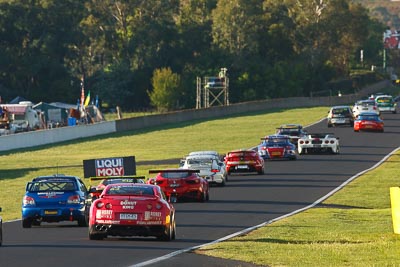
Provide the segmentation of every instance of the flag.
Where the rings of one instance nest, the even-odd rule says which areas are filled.
[[[85,107],[89,105],[90,101],[90,92],[89,90],[85,101],[84,104]]]
[[[81,107],[83,108],[84,103],[85,99],[84,90],[84,79],[82,75],[81,84]]]

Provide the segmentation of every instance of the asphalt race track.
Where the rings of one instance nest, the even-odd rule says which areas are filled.
[[[94,266],[132,266],[176,251],[206,243],[294,211],[309,205],[328,193],[357,173],[371,167],[400,145],[400,114],[384,114],[385,133],[364,132],[356,133],[349,127],[327,128],[325,120],[308,128],[308,132],[332,132],[340,138],[341,150],[340,155],[302,155],[295,161],[280,161],[266,162],[266,174],[261,176],[253,174],[231,175],[226,187],[212,187],[209,203],[177,203],[177,240],[170,242],[158,241],[152,238],[110,238],[100,241],[89,241],[87,228],[81,228],[74,224],[47,224],[29,229],[22,229],[21,221],[9,222],[3,225],[4,236],[3,245],[0,249],[0,266],[41,266],[83,266],[87,267]],[[172,258],[152,265],[155,266],[234,266],[225,263],[221,265],[213,263],[213,259],[184,252]],[[253,138],[256,146],[260,136],[248,137]]]

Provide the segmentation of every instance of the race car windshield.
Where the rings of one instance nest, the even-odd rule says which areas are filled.
[[[31,192],[35,192],[54,191],[76,191],[77,189],[75,183],[71,182],[36,182],[31,184],[28,190]]]
[[[282,144],[287,142],[287,139],[283,138],[272,138],[267,140],[266,139],[266,144],[269,145],[273,145]]]
[[[380,119],[379,118],[377,115],[360,115],[359,117],[359,121],[360,120],[376,121]]]
[[[378,97],[380,98],[376,99],[376,102],[379,103],[390,103],[392,102],[392,98],[390,97]]]
[[[357,103],[362,106],[375,106],[375,101],[366,101],[362,102]]]
[[[211,166],[212,164],[212,160],[208,159],[189,159],[187,163],[190,165],[207,166]]]
[[[256,156],[256,153],[254,152],[232,152],[234,153],[230,153],[229,156],[230,157],[252,157]]]
[[[311,138],[325,138],[326,136],[326,134],[311,134],[311,136],[310,134]]]
[[[299,129],[281,129],[278,132],[280,133],[278,134],[287,135],[293,136],[298,134],[299,133]]]
[[[121,185],[119,186],[112,186],[107,190],[106,195],[154,195],[154,193],[153,188],[150,187]]]
[[[106,179],[102,181],[103,185],[115,184],[120,183],[144,183],[141,179],[127,178],[119,178],[117,179]]]
[[[189,172],[162,172],[160,175],[161,177],[166,178],[185,178],[191,175],[190,174]]]
[[[348,109],[333,109],[332,112],[333,114],[338,115],[343,115],[348,114],[350,113]]]

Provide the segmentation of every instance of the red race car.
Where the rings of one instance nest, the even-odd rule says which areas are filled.
[[[90,209],[89,230],[89,240],[100,240],[109,236],[154,236],[161,240],[168,241],[175,239],[176,231],[175,210],[172,204],[167,201],[159,186],[145,184],[123,183],[119,184],[109,184],[103,191],[99,198],[93,202]]]
[[[170,202],[176,202],[180,199],[184,199],[185,198],[197,200],[201,202],[209,201],[209,184],[207,180],[203,178],[198,175],[199,170],[183,169],[165,169],[163,170],[149,170],[149,173],[157,173],[157,176],[148,180],[147,183],[156,185],[160,186]]]
[[[354,130],[355,132],[364,131],[376,131],[383,132],[384,130],[384,123],[383,121],[378,114],[374,113],[368,113],[364,112],[359,114],[354,123]]]
[[[259,174],[264,174],[265,171],[264,166],[264,160],[256,151],[252,150],[237,150],[229,152],[225,157],[226,170],[229,176],[233,172],[256,172]]]
[[[96,186],[91,186],[89,189],[89,198],[93,201],[99,197],[103,191],[106,186],[110,184],[123,183],[140,183],[144,184],[145,176],[109,176],[107,177],[90,177],[90,181],[99,181],[100,179],[100,183]]]

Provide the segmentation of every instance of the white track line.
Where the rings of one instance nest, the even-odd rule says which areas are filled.
[[[334,194],[338,191],[342,189],[348,184],[360,176],[376,168],[384,162],[391,156],[400,150],[400,147],[398,147],[373,166],[363,171],[362,171],[351,177],[326,195],[320,198],[313,203],[305,207],[284,215],[252,227],[250,227],[240,231],[221,238],[211,242],[187,248],[173,252],[157,258],[140,263],[129,266],[130,267],[138,267],[147,266],[165,260],[169,259],[180,254],[192,251],[203,247],[221,242],[247,233],[280,220],[302,212],[311,208],[322,202]]]

